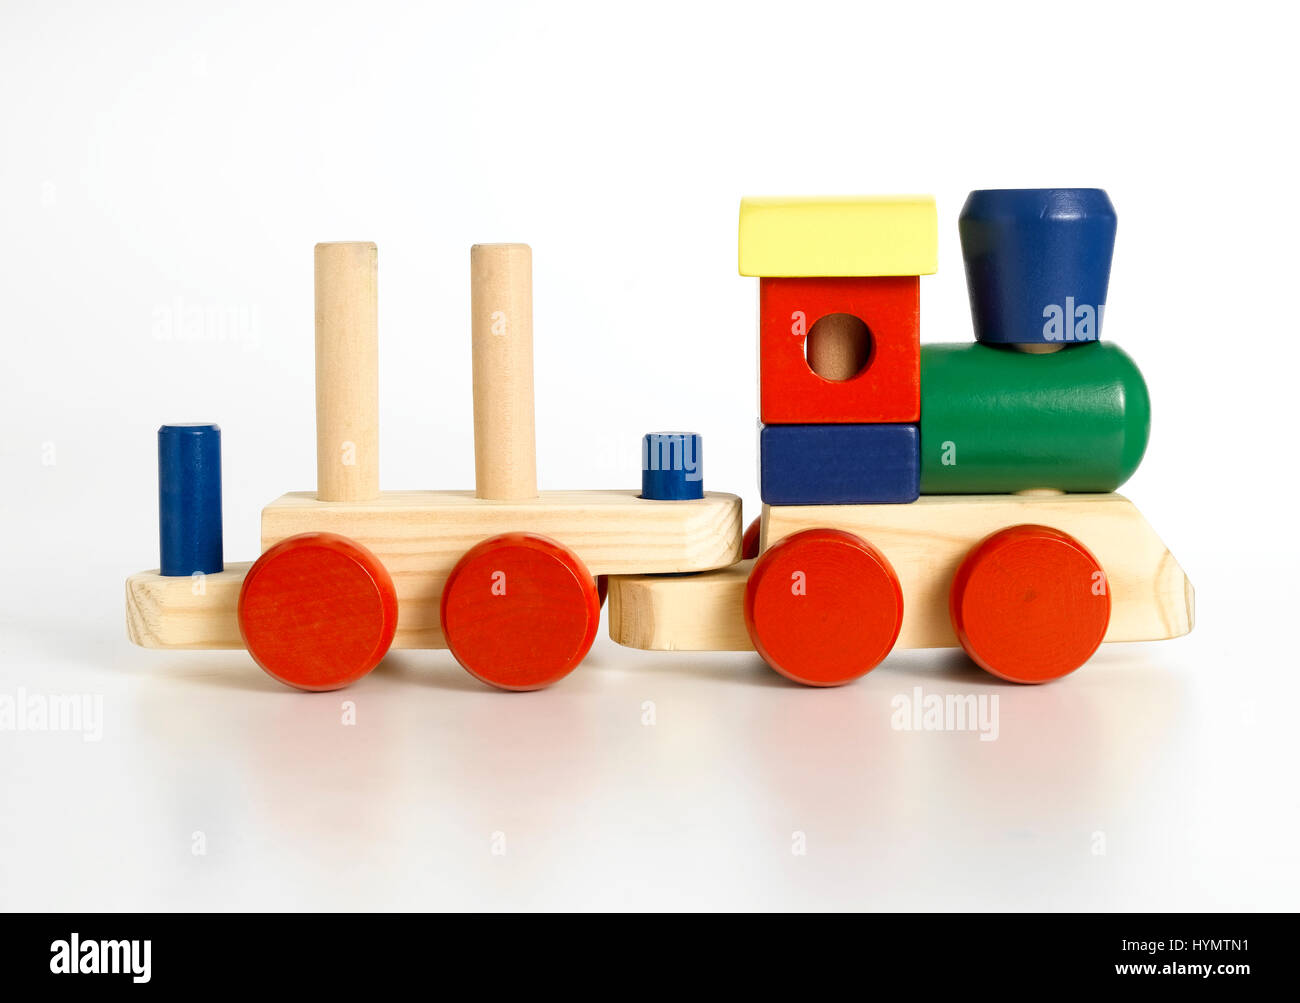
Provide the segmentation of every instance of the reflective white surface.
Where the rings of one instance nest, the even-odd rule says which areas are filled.
[[[0,264],[0,693],[102,697],[102,740],[65,732],[0,730],[0,908],[1298,908],[1295,459],[1292,441],[1300,352],[1295,323],[1294,32],[1244,3],[1231,18],[1171,17],[1164,6],[1001,4],[950,6],[857,3],[593,5],[338,3],[332,1],[114,4],[0,4]],[[161,422],[217,420],[223,429],[226,558],[256,557],[261,505],[314,484],[312,243],[372,239],[380,246],[381,483],[389,489],[472,485],[468,249],[473,242],[523,240],[533,245],[538,466],[543,489],[634,485],[645,431],[684,427],[703,434],[706,487],[740,493],[756,512],[756,281],[736,276],[736,207],[742,194],[934,192],[939,210],[939,273],[921,280],[923,341],[972,338],[956,218],[972,187],[1103,185],[1120,217],[1104,334],[1139,362],[1149,385],[1154,419],[1145,463],[1125,488],[1198,587],[1199,627],[1186,640],[1106,648],[1073,678],[1035,689],[1001,685],[950,652],[902,654],[843,690],[804,691],[744,655],[649,655],[598,642],[588,663],[552,691],[518,695],[487,691],[441,653],[401,653],[345,694],[305,695],[279,688],[239,653],[169,654],[132,649],[123,636],[123,579],[157,563],[155,431]],[[999,736],[893,730],[891,701],[914,689],[999,697]]]
[[[491,692],[460,670],[446,652],[397,652],[361,684],[334,694],[299,694],[267,678],[241,653],[164,653],[133,649],[122,639],[117,608],[56,629],[37,615],[35,593],[5,596],[6,608],[32,614],[5,624],[0,693],[103,695],[102,737],[93,742],[70,732],[0,732],[0,904],[9,909],[343,909],[1008,908],[1229,909],[1294,907],[1298,885],[1292,845],[1297,816],[1293,715],[1297,687],[1266,644],[1233,634],[1238,596],[1202,595],[1202,626],[1188,640],[1106,647],[1076,675],[1041,688],[999,684],[953,652],[899,653],[857,684],[816,691],[786,683],[750,654],[651,654],[619,648],[602,635],[588,661],[559,686],[529,695]],[[997,696],[997,739],[983,742],[976,731],[898,731],[893,700],[924,693]],[[97,589],[85,580],[74,591],[85,602]]]

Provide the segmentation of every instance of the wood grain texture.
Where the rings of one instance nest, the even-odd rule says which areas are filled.
[[[977,495],[924,497],[908,506],[825,506],[765,507],[763,547],[802,529],[825,525],[855,533],[882,549],[900,575],[907,609],[899,642],[900,647],[954,646],[957,642],[947,614],[948,587],[968,550],[992,532],[1025,522],[1053,527],[1074,536],[1097,557],[1105,571],[1112,596],[1112,614],[1106,641],[1163,640],[1188,633],[1194,624],[1194,593],[1185,573],[1131,501],[1115,493],[1034,496]]]
[[[779,540],[757,559],[745,590],[744,611],[746,626],[756,649],[770,667],[793,681],[812,686],[838,686],[860,677],[886,658],[897,639],[903,615],[903,598],[896,573],[878,549],[856,535],[833,529],[811,529]]]
[[[807,330],[805,350],[809,368],[821,378],[835,382],[849,380],[865,369],[872,356],[872,342],[870,330],[860,318],[844,313],[831,313],[814,320]]]
[[[601,576],[639,572],[682,572],[730,565],[741,557],[740,499],[732,495],[711,492],[698,501],[661,502],[638,499],[634,490],[546,492],[530,504],[477,501],[471,492],[388,492],[371,504],[321,503],[309,493],[288,494],[263,510],[263,549],[299,532],[330,529],[356,539],[379,556],[394,579],[399,601],[399,620],[393,648],[445,648],[439,619],[439,603],[445,578],[458,560],[477,542],[501,532],[524,529],[553,537],[574,549],[592,573]],[[204,596],[191,595],[191,578],[162,577],[156,570],[132,575],[126,582],[127,637],[142,647],[170,649],[242,649],[236,614],[238,595],[251,562],[228,563],[225,572],[206,576]],[[745,636],[739,606],[744,580],[735,598],[736,617],[724,621]]]
[[[921,414],[919,280],[915,277],[879,277],[875,278],[761,278],[759,291],[760,417],[765,424],[916,422]],[[844,318],[861,320],[869,331],[866,365],[856,359],[841,364],[854,370],[850,379],[834,379],[818,373],[814,364],[818,338],[810,340],[812,330],[824,324],[841,325]]]
[[[916,501],[920,491],[920,437],[917,425],[909,423],[866,424],[763,425],[760,432],[760,497],[770,505],[820,505],[901,504]]]
[[[642,499],[632,490],[543,492],[537,499],[510,502],[481,500],[468,491],[420,491],[386,492],[370,503],[321,503],[309,493],[291,493],[269,504],[262,513],[262,549],[301,532],[333,532],[351,538],[377,555],[392,575],[399,597],[399,620],[395,648],[445,647],[437,608],[444,583],[456,562],[479,541],[507,532],[527,532],[547,536],[573,550],[593,575],[700,571],[726,566],[739,560],[742,535],[740,499],[734,495],[708,492],[699,500],[665,501]]]
[[[754,561],[746,560],[730,567],[691,575],[666,577],[653,575],[613,576],[608,579],[609,635],[616,642],[629,647],[646,650],[717,651],[752,651],[753,647],[744,622],[743,609],[745,586]]]
[[[308,691],[330,691],[348,686],[373,670],[391,646],[397,619],[397,602],[391,578],[377,557],[355,542],[335,534],[305,533],[283,541],[265,552],[247,573],[239,598],[238,618],[242,637],[251,657],[271,676],[284,684]]]
[[[227,563],[224,571],[205,575],[200,578],[163,576],[156,570],[141,572],[130,576],[126,582],[126,626],[129,640],[144,648],[201,650],[208,649],[240,649],[244,647],[237,620],[238,595],[251,562]]]
[[[491,686],[514,691],[536,690],[555,683],[577,667],[588,652],[599,628],[600,602],[596,582],[572,551],[545,536],[510,532],[479,543],[455,564],[441,596],[441,623],[453,656],[472,675]]]
[[[315,339],[318,496],[321,500],[340,501],[374,498],[379,491],[377,247],[369,242],[318,243],[315,248]]]
[[[764,508],[764,546],[805,528],[828,527],[851,531],[879,548],[897,571],[904,593],[904,619],[896,649],[957,646],[948,611],[949,587],[960,564],[971,548],[994,531],[1025,523],[1049,525],[1073,535],[1095,555],[1105,570],[1113,604],[1106,642],[1168,639],[1186,634],[1194,627],[1194,590],[1185,573],[1134,505],[1118,494],[1093,495],[991,496],[924,496],[913,504],[894,506],[809,506]],[[653,650],[691,649],[714,638],[736,641],[744,628],[728,619],[741,610],[746,576],[737,572],[677,578],[610,579],[612,637],[618,643]],[[740,645],[718,643],[719,650],[738,650]]]
[[[475,244],[471,249],[472,368],[473,387],[476,493],[479,498],[504,500],[531,499],[537,497],[532,320],[532,257],[528,244]]]
[[[950,619],[963,649],[983,669],[1011,682],[1040,683],[1056,679],[1078,669],[1093,655],[1105,636],[1112,607],[1103,567],[1081,542],[1056,529],[1025,523],[996,532],[971,549],[957,571],[950,592]]]
[[[215,423],[178,423],[162,425],[158,431],[158,495],[160,572],[170,576],[188,577],[196,572],[211,574],[224,570],[224,556],[221,476],[221,431]]]

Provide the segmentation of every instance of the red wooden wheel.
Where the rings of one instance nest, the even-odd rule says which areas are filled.
[[[742,540],[742,559],[752,559],[758,557],[760,546],[761,516],[754,519],[745,530]]]
[[[972,548],[955,575],[950,592],[950,616],[959,641],[970,657],[986,670],[1009,681],[1038,684],[1073,672],[1091,657],[1104,638],[1110,619],[1111,601],[1104,573],[1097,559],[1079,541],[1059,530],[1037,525],[1020,525],[996,532]]]
[[[305,533],[284,540],[265,551],[247,573],[238,599],[237,616],[242,638],[254,660],[273,678],[303,690],[321,691],[343,688],[371,671],[387,652],[395,632],[399,607],[390,574],[371,552],[345,537],[329,533]]]
[[[599,624],[600,604],[596,583],[578,556],[554,540],[535,534],[509,533],[480,542],[463,556],[449,576],[441,600],[441,623],[450,650],[463,667],[480,680],[507,690],[533,690],[553,684],[574,669],[590,649]]]
[[[749,635],[760,655],[777,671],[797,682],[819,686],[839,685],[863,675],[882,661],[897,640],[903,616],[903,597],[896,573],[882,552],[851,533],[831,529],[812,529],[781,539],[758,558],[746,584],[744,615]]]

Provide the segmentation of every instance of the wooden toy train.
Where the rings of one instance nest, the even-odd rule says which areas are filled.
[[[756,650],[775,670],[803,684],[838,685],[863,675],[895,648],[962,646],[983,668],[1013,682],[1047,682],[1077,669],[1106,641],[1155,640],[1183,635],[1193,627],[1194,593],[1183,571],[1133,505],[1114,491],[1139,466],[1149,434],[1149,401],[1140,371],[1122,350],[1099,341],[1117,218],[1106,193],[1095,189],[973,191],[960,216],[960,231],[977,341],[963,345],[920,345],[919,276],[937,271],[937,215],[931,197],[741,200],[739,272],[760,278],[761,515],[743,535],[739,497],[703,490],[699,435],[654,433],[642,442],[642,490],[537,492],[532,378],[531,251],[521,244],[476,245],[470,251],[476,491],[380,491],[378,486],[377,251],[372,243],[322,243],[315,248],[317,491],[286,494],[262,510],[262,557],[248,565],[222,563],[219,428],[210,424],[163,426],[159,432],[161,559],[159,570],[130,576],[126,589],[128,634],[135,643],[151,648],[245,648],[269,675],[307,691],[342,688],[372,670],[390,648],[448,648],[470,673],[493,686],[521,691],[550,685],[578,666],[594,640],[607,588],[610,637],[629,647],[663,650]]]

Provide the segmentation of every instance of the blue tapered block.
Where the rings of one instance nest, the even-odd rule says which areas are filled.
[[[907,503],[917,500],[920,490],[920,438],[917,424],[884,424],[764,425],[760,433],[760,491],[763,502],[774,505]]]
[[[1098,189],[1013,189],[971,191],[959,217],[959,228],[976,339],[991,344],[1068,344],[1098,340],[1100,335],[1117,224],[1116,213],[1105,191]]]
[[[642,497],[649,499],[670,500],[698,499],[703,497],[702,462],[702,437],[698,434],[682,432],[648,433],[643,437],[642,460]]]
[[[165,576],[189,576],[196,572],[213,573],[224,570],[221,494],[221,458],[220,429],[215,423],[162,425],[158,432],[160,551],[160,573]]]

